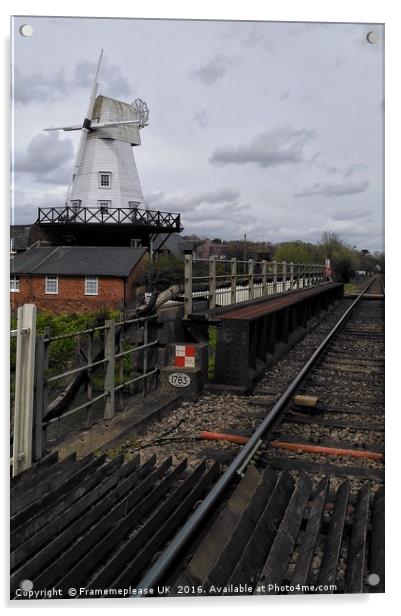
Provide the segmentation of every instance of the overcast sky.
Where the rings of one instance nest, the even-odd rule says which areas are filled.
[[[133,150],[148,207],[181,213],[186,234],[233,239],[247,233],[250,240],[284,241],[294,239],[317,242],[324,230],[338,231],[351,245],[376,251],[383,248],[383,155],[384,99],[383,76],[384,31],[381,25],[90,19],[28,17],[14,20],[14,223],[33,223],[38,206],[60,205],[64,201],[79,135],[75,133],[43,133],[45,127],[80,123],[84,118],[100,48],[106,49],[99,92],[129,102],[140,96],[150,107],[150,124],[142,132],[142,145]],[[26,22],[35,29],[32,38],[23,38],[17,30]],[[372,29],[380,36],[377,44],[370,44],[365,37]]]

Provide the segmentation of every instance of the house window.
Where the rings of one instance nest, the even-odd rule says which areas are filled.
[[[99,175],[99,187],[102,188],[111,188],[111,179],[112,175],[111,172],[100,172]]]
[[[98,295],[98,277],[96,276],[87,276],[85,279],[85,295]]]
[[[109,208],[110,206],[111,208],[111,201],[109,200],[101,200],[99,201],[98,202],[98,206],[101,212],[103,213],[107,213]]]
[[[50,276],[46,276],[45,289],[45,293],[48,294],[58,294],[58,276],[52,275],[48,275]]]
[[[140,205],[140,202],[138,201],[129,201],[128,204],[130,209],[138,209]]]
[[[19,292],[20,290],[20,280],[18,276],[12,276],[10,279],[10,292]]]

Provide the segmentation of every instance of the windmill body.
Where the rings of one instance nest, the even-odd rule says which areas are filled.
[[[75,172],[69,193],[69,205],[88,207],[145,207],[144,199],[137,169],[133,153],[133,146],[140,145],[140,129],[138,125],[123,124],[109,127],[90,129],[86,137],[78,167]],[[127,121],[131,119],[136,120],[132,105],[99,95],[95,102],[91,125]]]
[[[82,207],[106,210],[110,208],[146,208],[132,148],[141,144],[140,130],[148,124],[149,111],[145,102],[138,98],[131,104],[97,94],[99,84],[97,80],[99,75],[103,52],[101,52],[86,117],[81,125],[44,129],[48,131],[56,130],[71,131],[79,130],[81,134],[72,176],[66,199],[66,205],[78,209]]]

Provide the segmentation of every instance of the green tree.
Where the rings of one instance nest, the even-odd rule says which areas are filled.
[[[356,269],[360,266],[360,255],[346,243],[340,234],[330,231],[325,231],[322,235],[318,248],[322,261],[329,257],[334,274],[334,279],[340,282],[348,283],[354,277]]]
[[[184,279],[184,260],[173,255],[162,255],[148,263],[145,268],[144,275],[145,286],[148,291],[156,290],[160,292],[173,285],[181,284],[182,286]]]
[[[298,263],[309,264],[314,262],[314,246],[311,244],[305,243],[301,241],[293,241],[291,242],[286,242],[279,244],[274,254],[274,260],[278,262]]]

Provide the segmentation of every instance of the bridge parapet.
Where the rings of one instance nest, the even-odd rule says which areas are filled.
[[[318,285],[327,279],[325,264],[301,264],[295,263],[259,261],[254,260],[220,259],[215,256],[205,259],[194,258],[192,254],[185,254],[185,280],[184,285],[185,307],[185,318],[189,318],[193,313],[193,305],[196,298],[206,299],[209,311],[219,306],[226,306],[269,296]]]

